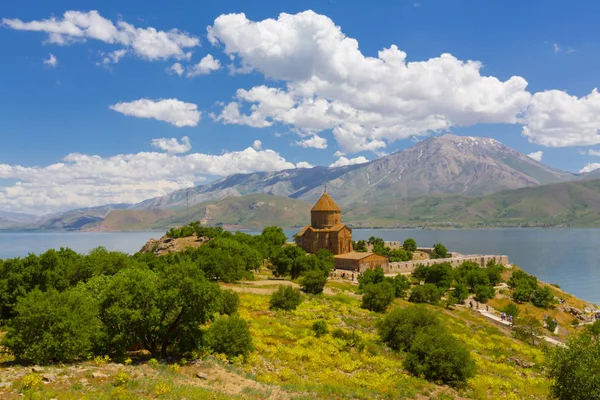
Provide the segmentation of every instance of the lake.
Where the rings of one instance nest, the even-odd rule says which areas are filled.
[[[415,238],[419,246],[430,247],[439,242],[443,243],[449,250],[465,254],[504,254],[509,256],[510,262],[515,264],[546,282],[559,284],[562,289],[588,301],[600,304],[600,229],[546,229],[538,228],[517,229],[501,229],[421,230],[387,229],[354,229],[353,236],[354,240],[367,239],[371,236],[377,236],[389,241],[403,241],[409,237]],[[39,254],[50,248],[69,247],[78,252],[84,253],[97,246],[103,246],[110,250],[116,250],[132,253],[138,251],[149,238],[162,236],[162,231],[144,231],[136,232],[0,232],[0,258],[6,258],[26,255],[30,252]],[[286,234],[290,237],[298,230],[286,230]]]

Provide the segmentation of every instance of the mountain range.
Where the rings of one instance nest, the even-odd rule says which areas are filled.
[[[163,228],[198,219],[208,224],[218,223],[253,228],[273,224],[288,226],[303,225],[308,217],[309,206],[321,195],[325,184],[328,192],[344,209],[344,218],[358,226],[388,226],[430,224],[451,224],[478,225],[486,223],[499,224],[548,224],[552,225],[587,224],[584,211],[596,213],[592,200],[600,200],[600,185],[581,180],[600,178],[599,170],[579,175],[553,169],[493,139],[446,134],[439,137],[432,137],[402,151],[362,164],[332,168],[321,167],[232,175],[205,185],[173,192],[167,195],[146,200],[136,204],[118,204],[69,211],[37,218],[21,214],[0,213],[0,228],[41,229],[87,229],[110,230]]]

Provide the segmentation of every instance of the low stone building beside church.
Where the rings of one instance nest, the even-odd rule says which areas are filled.
[[[315,253],[322,249],[328,249],[334,256],[336,269],[342,269],[350,271],[360,272],[380,266],[387,270],[389,262],[387,258],[373,253],[354,252],[352,248],[352,230],[341,221],[341,210],[325,190],[323,194],[311,210],[311,224],[303,228],[296,236],[296,244],[309,253]]]

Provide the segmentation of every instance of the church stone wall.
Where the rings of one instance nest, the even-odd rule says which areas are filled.
[[[461,264],[466,261],[471,261],[476,263],[481,267],[485,267],[490,260],[493,260],[496,264],[505,265],[509,264],[508,256],[504,255],[478,255],[474,256],[468,256],[440,259],[436,259],[400,262],[390,262],[388,268],[385,272],[388,274],[398,274],[411,273],[420,265],[430,266],[436,264],[448,262],[453,268],[457,268]]]

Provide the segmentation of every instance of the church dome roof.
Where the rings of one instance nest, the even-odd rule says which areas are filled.
[[[327,193],[328,192],[324,192],[320,199],[316,202],[316,204],[312,207],[311,212],[318,211],[334,211],[341,212],[341,210],[338,206],[333,200]]]

